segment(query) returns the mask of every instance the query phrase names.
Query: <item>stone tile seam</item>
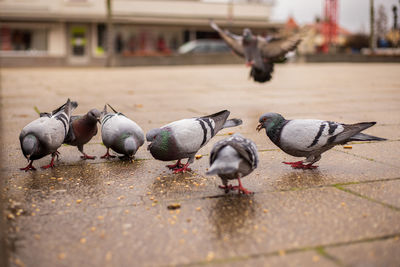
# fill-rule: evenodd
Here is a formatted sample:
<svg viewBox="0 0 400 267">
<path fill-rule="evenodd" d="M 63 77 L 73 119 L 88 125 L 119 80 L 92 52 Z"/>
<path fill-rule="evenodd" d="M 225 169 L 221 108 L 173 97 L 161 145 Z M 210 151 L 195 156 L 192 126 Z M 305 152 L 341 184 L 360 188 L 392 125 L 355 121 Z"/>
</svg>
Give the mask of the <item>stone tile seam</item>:
<svg viewBox="0 0 400 267">
<path fill-rule="evenodd" d="M 395 206 L 382 201 L 378 200 L 375 199 L 359 193 L 352 190 L 339 185 L 336 185 L 335 188 L 342 191 L 364 199 L 381 205 L 392 210 L 400 212 L 400 207 Z"/>
<path fill-rule="evenodd" d="M 207 261 L 207 260 L 184 264 L 177 264 L 172 266 L 179 266 L 185 267 L 202 265 L 219 264 L 223 264 L 225 263 L 243 261 L 263 257 L 267 258 L 269 257 L 282 255 L 287 254 L 292 254 L 304 252 L 309 251 L 314 251 L 321 256 L 321 251 L 325 251 L 326 248 L 332 248 L 358 244 L 369 243 L 377 241 L 381 241 L 398 238 L 400 237 L 400 233 L 394 233 L 386 235 L 366 238 L 348 241 L 345 241 L 322 245 L 299 247 L 301 248 L 295 248 L 284 250 L 278 250 L 270 252 L 250 254 L 248 255 L 238 256 L 229 258 L 225 258 L 215 259 Z M 343 266 L 340 260 L 335 261 L 336 257 L 335 257 L 330 254 L 326 253 L 326 258 L 334 262 L 338 265 Z M 172 265 L 164 265 L 166 266 L 170 266 Z"/>
</svg>

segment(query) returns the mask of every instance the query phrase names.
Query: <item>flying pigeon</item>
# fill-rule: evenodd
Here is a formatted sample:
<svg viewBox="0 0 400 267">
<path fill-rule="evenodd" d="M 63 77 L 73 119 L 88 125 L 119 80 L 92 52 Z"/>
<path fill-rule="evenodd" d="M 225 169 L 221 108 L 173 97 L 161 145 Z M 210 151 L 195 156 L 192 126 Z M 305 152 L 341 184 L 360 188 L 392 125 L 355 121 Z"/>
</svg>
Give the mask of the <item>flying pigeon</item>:
<svg viewBox="0 0 400 267">
<path fill-rule="evenodd" d="M 94 136 L 98 133 L 97 123 L 99 120 L 101 114 L 99 110 L 95 109 L 92 109 L 84 115 L 75 116 L 71 116 L 70 123 L 70 127 L 67 135 L 63 143 L 71 145 L 77 146 L 79 151 L 83 154 L 81 157 L 83 159 L 95 159 L 95 156 L 90 156 L 86 154 L 83 150 L 83 146 L 91 140 L 93 136 Z"/>
<path fill-rule="evenodd" d="M 144 133 L 141 127 L 121 113 L 117 111 L 108 104 L 107 105 L 111 108 L 114 113 L 110 112 L 107 112 L 107 106 L 105 106 L 103 111 L 101 114 L 101 128 L 102 138 L 103 142 L 107 149 L 107 152 L 101 158 L 113 158 L 116 156 L 110 155 L 109 150 L 110 148 L 117 153 L 122 154 L 127 157 L 132 158 L 140 147 L 144 144 Z"/>
<path fill-rule="evenodd" d="M 44 169 L 54 167 L 54 158 L 59 155 L 58 149 L 62 144 L 69 130 L 69 122 L 72 111 L 78 106 L 77 102 L 71 102 L 69 98 L 66 103 L 51 113 L 42 113 L 41 117 L 31 122 L 22 129 L 19 137 L 22 151 L 24 155 L 30 162 L 26 167 L 20 169 L 25 171 L 32 170 L 36 170 L 33 166 L 33 161 L 41 158 L 52 153 L 52 158 L 50 164 L 42 167 Z"/>
<path fill-rule="evenodd" d="M 301 34 L 295 34 L 285 39 L 273 38 L 266 38 L 259 36 L 254 36 L 249 28 L 244 28 L 242 36 L 233 34 L 227 30 L 223 30 L 214 22 L 210 20 L 210 25 L 230 47 L 236 55 L 245 58 L 247 66 L 251 66 L 250 76 L 256 81 L 262 83 L 268 81 L 272 78 L 273 67 L 275 62 L 281 61 L 287 52 L 295 50 L 298 45 L 301 41 Z"/>
<path fill-rule="evenodd" d="M 233 119 L 227 120 L 230 113 L 227 109 L 214 114 L 197 118 L 183 119 L 149 131 L 146 136 L 147 141 L 150 142 L 148 149 L 154 158 L 164 161 L 168 161 L 177 160 L 177 163 L 173 165 L 167 165 L 168 168 L 173 169 L 175 173 L 190 171 L 189 164 L 193 163 L 195 155 L 200 148 L 202 147 L 223 128 L 234 127 L 242 124 L 241 119 Z M 186 164 L 182 164 L 181 160 L 185 158 L 189 158 Z"/>
<path fill-rule="evenodd" d="M 231 190 L 238 190 L 239 193 L 250 194 L 254 192 L 249 191 L 242 186 L 240 178 L 248 175 L 257 167 L 258 161 L 258 155 L 255 143 L 239 134 L 236 134 L 228 138 L 221 140 L 214 145 L 210 155 L 210 168 L 206 174 L 211 175 L 217 174 L 222 180 L 223 185 L 218 187 L 225 189 L 225 193 L 227 193 Z M 238 186 L 228 185 L 228 181 L 233 179 L 237 179 L 239 184 Z"/>
<path fill-rule="evenodd" d="M 321 154 L 339 144 L 344 144 L 351 141 L 384 141 L 386 139 L 365 134 L 360 132 L 376 124 L 376 122 L 364 122 L 353 124 L 346 124 L 329 121 L 310 119 L 304 119 L 286 120 L 282 115 L 275 113 L 266 113 L 260 117 L 256 130 L 259 131 L 263 128 L 266 128 L 266 133 L 272 142 L 288 154 L 297 157 L 306 157 L 305 161 L 289 162 L 282 162 L 295 168 L 306 169 L 313 169 L 319 167 L 311 165 L 321 159 Z"/>
</svg>

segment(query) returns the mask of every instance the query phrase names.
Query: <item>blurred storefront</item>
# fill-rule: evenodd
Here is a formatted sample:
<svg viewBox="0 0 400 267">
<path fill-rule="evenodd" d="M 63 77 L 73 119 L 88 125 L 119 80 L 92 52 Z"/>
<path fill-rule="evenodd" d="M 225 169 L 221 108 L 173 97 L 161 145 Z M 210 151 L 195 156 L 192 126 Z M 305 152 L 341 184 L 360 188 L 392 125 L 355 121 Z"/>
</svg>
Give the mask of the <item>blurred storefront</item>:
<svg viewBox="0 0 400 267">
<path fill-rule="evenodd" d="M 104 65 L 107 48 L 107 41 L 105 0 L 1 0 L 0 5 L 0 64 L 4 66 L 40 65 Z M 173 54 L 179 46 L 188 41 L 196 39 L 213 38 L 219 37 L 209 26 L 209 19 L 213 19 L 222 26 L 239 33 L 245 27 L 252 28 L 256 33 L 276 32 L 284 25 L 269 22 L 271 6 L 271 1 L 261 0 L 232 0 L 228 1 L 206 0 L 113 0 L 114 44 L 114 51 L 116 58 L 123 57 L 125 63 L 129 57 L 134 61 L 137 56 L 156 56 Z"/>
</svg>

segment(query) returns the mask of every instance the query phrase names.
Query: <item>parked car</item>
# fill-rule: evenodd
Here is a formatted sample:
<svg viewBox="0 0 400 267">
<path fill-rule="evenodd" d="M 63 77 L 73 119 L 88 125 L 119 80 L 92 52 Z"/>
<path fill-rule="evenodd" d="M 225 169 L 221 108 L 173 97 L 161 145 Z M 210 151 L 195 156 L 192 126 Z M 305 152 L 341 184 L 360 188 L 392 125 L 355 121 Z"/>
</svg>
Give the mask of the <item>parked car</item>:
<svg viewBox="0 0 400 267">
<path fill-rule="evenodd" d="M 230 52 L 230 48 L 228 46 L 225 42 L 221 40 L 199 39 L 197 40 L 189 41 L 178 48 L 178 53 L 181 54 L 195 54 L 216 53 L 225 53 Z"/>
</svg>

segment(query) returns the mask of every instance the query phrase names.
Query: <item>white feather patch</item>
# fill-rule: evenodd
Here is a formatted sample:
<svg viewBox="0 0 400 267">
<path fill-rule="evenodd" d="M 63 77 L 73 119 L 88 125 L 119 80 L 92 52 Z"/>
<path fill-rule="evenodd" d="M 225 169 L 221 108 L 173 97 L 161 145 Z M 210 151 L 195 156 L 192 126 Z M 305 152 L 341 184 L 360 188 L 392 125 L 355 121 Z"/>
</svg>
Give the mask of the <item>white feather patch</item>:
<svg viewBox="0 0 400 267">
<path fill-rule="evenodd" d="M 293 120 L 288 123 L 283 127 L 280 140 L 282 147 L 305 151 L 310 151 L 317 150 L 328 143 L 329 138 L 342 132 L 344 129 L 342 125 L 338 123 L 334 123 L 337 127 L 332 134 L 329 134 L 329 123 L 325 121 L 319 120 L 306 119 L 302 120 L 298 119 L 299 120 Z M 317 139 L 316 138 L 321 128 L 321 124 L 325 125 L 321 134 Z M 312 145 L 316 140 L 319 140 L 313 145 Z"/>
</svg>

